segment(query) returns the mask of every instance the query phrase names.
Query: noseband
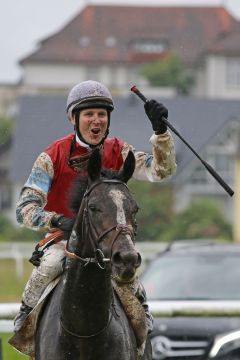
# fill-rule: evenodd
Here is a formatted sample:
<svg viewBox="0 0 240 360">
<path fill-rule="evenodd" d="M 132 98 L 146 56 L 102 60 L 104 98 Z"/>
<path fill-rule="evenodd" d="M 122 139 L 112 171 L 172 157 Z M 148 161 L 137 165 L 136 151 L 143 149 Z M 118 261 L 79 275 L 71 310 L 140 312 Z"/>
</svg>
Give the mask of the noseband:
<svg viewBox="0 0 240 360">
<path fill-rule="evenodd" d="M 77 238 L 76 232 L 73 230 L 71 235 L 66 245 L 65 253 L 67 257 L 78 260 L 82 262 L 85 267 L 90 263 L 96 263 L 100 269 L 105 269 L 107 263 L 111 263 L 112 254 L 112 250 L 115 242 L 120 234 L 125 235 L 129 235 L 132 241 L 134 242 L 134 237 L 135 235 L 133 227 L 129 225 L 116 224 L 112 226 L 99 235 L 96 229 L 88 212 L 88 206 L 89 196 L 94 188 L 103 183 L 114 184 L 121 184 L 125 186 L 129 190 L 128 186 L 123 182 L 119 180 L 111 179 L 112 180 L 106 179 L 93 184 L 89 189 L 87 189 L 83 197 L 79 213 L 82 219 L 82 239 L 86 238 L 87 234 L 96 257 L 84 258 L 81 257 L 75 253 L 69 251 L 68 246 L 69 240 L 74 240 Z M 99 245 L 106 235 L 114 231 L 115 231 L 114 235 L 112 239 L 111 246 L 110 257 L 106 259 L 102 251 L 99 247 Z"/>
</svg>

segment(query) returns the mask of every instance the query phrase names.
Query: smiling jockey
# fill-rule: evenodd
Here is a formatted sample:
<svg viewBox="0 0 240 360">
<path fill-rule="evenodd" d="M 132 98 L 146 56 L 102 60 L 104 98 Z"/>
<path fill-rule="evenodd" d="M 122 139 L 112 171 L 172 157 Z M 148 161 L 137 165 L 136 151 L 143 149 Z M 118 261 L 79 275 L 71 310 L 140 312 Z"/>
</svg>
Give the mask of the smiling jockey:
<svg viewBox="0 0 240 360">
<path fill-rule="evenodd" d="M 108 138 L 110 122 L 110 115 L 114 108 L 112 97 L 108 89 L 101 83 L 90 80 L 78 84 L 70 91 L 67 101 L 67 116 L 74 127 L 75 133 L 66 136 L 52 143 L 39 155 L 34 164 L 30 175 L 21 192 L 16 211 L 18 222 L 31 229 L 38 230 L 44 230 L 49 233 L 55 232 L 56 230 L 71 231 L 74 222 L 72 213 L 69 208 L 67 195 L 78 173 L 85 172 L 89 156 L 96 147 L 100 147 L 102 154 L 102 166 L 107 169 L 120 170 L 129 150 L 133 150 L 136 161 L 136 167 L 132 178 L 139 180 L 160 181 L 174 174 L 176 169 L 174 143 L 171 135 L 167 130 L 166 126 L 161 120 L 162 116 L 167 117 L 169 112 L 163 105 L 154 100 L 148 101 L 145 105 L 145 111 L 151 122 L 154 132 L 150 140 L 152 147 L 152 154 L 148 154 L 141 151 L 135 151 L 132 146 L 118 138 Z M 15 332 L 20 329 L 26 317 L 38 301 L 48 284 L 63 272 L 65 257 L 65 241 L 61 240 L 44 250 L 41 259 L 37 261 L 23 294 L 22 304 L 19 312 L 15 319 Z M 148 321 L 149 331 L 152 327 L 152 318 L 148 310 L 145 292 L 140 283 L 136 295 L 144 307 Z"/>
</svg>

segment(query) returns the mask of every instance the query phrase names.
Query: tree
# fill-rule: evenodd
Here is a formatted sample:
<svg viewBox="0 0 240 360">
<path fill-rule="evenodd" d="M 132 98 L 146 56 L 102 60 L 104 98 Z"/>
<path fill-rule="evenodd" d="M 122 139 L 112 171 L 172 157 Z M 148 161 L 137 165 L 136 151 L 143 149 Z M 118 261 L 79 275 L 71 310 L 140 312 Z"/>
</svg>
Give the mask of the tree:
<svg viewBox="0 0 240 360">
<path fill-rule="evenodd" d="M 171 53 L 163 59 L 153 63 L 149 63 L 144 65 L 140 71 L 142 76 L 146 78 L 153 87 L 159 86 L 164 87 L 173 87 L 177 89 L 178 93 L 186 95 L 188 94 L 194 82 L 193 77 L 190 72 L 184 65 L 179 57 L 175 54 Z"/>
<path fill-rule="evenodd" d="M 167 231 L 168 227 L 172 225 L 171 224 L 173 213 L 172 206 L 173 202 L 172 195 L 172 191 L 170 187 L 164 186 L 157 183 L 141 182 L 132 180 L 129 185 L 132 191 L 140 209 L 136 217 L 138 225 L 137 240 L 142 241 L 150 240 L 153 241 L 157 240 L 161 240 L 162 234 Z"/>
<path fill-rule="evenodd" d="M 12 119 L 6 117 L 2 115 L 0 115 L 0 147 L 5 145 L 6 144 L 10 141 L 13 125 L 13 123 Z"/>
<path fill-rule="evenodd" d="M 192 203 L 184 210 L 178 213 L 174 212 L 174 195 L 171 187 L 157 183 L 131 181 L 129 185 L 140 208 L 137 217 L 138 228 L 137 241 L 170 241 L 180 239 L 191 239 L 208 238 L 232 240 L 232 228 L 215 202 L 207 199 L 198 200 Z"/>
<path fill-rule="evenodd" d="M 166 240 L 183 239 L 212 238 L 217 239 L 232 240 L 232 228 L 230 224 L 225 219 L 223 214 L 217 205 L 213 201 L 206 199 L 202 199 L 191 203 L 188 208 L 187 208 L 180 213 L 175 216 L 173 220 L 172 225 L 168 232 L 164 234 Z"/>
</svg>

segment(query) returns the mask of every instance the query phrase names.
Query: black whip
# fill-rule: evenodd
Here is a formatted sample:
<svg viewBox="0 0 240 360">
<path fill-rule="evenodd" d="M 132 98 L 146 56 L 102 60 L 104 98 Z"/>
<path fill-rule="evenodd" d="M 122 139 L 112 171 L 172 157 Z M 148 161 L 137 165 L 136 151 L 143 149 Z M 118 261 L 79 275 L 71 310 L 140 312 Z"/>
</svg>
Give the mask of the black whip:
<svg viewBox="0 0 240 360">
<path fill-rule="evenodd" d="M 192 147 L 181 135 L 165 117 L 162 117 L 161 120 L 177 135 L 202 163 L 209 172 L 216 180 L 225 190 L 230 196 L 233 196 L 234 192 L 215 170 L 213 169 L 211 165 L 210 165 L 200 157 L 200 156 Z M 138 89 L 135 85 L 131 88 L 131 91 L 135 93 L 145 104 L 148 100 Z"/>
</svg>

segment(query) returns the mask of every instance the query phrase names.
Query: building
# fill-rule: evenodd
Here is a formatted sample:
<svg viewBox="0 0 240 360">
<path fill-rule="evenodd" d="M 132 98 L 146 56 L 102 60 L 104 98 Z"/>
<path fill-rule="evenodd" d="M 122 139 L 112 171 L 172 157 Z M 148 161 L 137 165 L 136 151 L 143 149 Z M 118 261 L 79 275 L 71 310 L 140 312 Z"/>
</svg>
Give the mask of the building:
<svg viewBox="0 0 240 360">
<path fill-rule="evenodd" d="M 125 93 L 132 84 L 147 85 L 146 80 L 141 77 L 139 70 L 144 63 L 160 60 L 169 53 L 174 52 L 179 55 L 190 71 L 194 72 L 195 80 L 195 86 L 192 91 L 193 96 L 217 98 L 238 98 L 240 94 L 240 23 L 223 6 L 188 7 L 190 6 L 173 7 L 163 6 L 155 7 L 103 5 L 88 5 L 59 31 L 40 42 L 36 51 L 20 61 L 23 70 L 22 89 L 25 93 L 41 93 L 46 92 L 61 93 L 76 83 L 90 78 L 105 83 L 117 95 Z"/>
</svg>

